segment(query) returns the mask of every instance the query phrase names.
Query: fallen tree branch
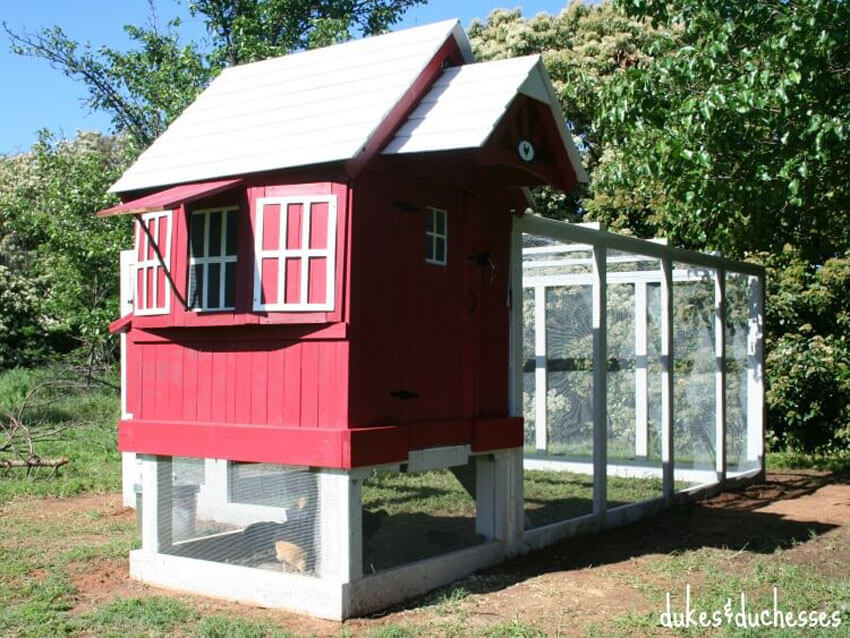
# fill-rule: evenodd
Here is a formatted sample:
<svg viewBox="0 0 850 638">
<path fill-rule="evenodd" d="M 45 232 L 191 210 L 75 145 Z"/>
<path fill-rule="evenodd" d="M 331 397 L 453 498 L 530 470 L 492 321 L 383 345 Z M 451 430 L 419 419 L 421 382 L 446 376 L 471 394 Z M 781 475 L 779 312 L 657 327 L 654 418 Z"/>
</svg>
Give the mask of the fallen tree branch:
<svg viewBox="0 0 850 638">
<path fill-rule="evenodd" d="M 26 459 L 0 459 L 0 468 L 27 468 L 44 467 L 57 468 L 69 463 L 69 457 L 62 457 L 45 459 L 38 457 L 33 457 Z"/>
</svg>

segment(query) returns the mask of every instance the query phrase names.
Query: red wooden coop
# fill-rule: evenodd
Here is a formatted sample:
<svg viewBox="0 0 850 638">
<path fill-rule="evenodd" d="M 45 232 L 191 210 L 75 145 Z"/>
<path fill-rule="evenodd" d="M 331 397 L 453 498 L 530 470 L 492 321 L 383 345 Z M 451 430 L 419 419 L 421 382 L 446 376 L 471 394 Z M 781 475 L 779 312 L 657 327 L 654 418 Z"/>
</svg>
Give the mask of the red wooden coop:
<svg viewBox="0 0 850 638">
<path fill-rule="evenodd" d="M 511 223 L 528 205 L 525 187 L 546 184 L 567 192 L 585 178 L 554 92 L 539 56 L 475 64 L 464 31 L 454 20 L 226 69 L 112 187 L 124 202 L 98 215 L 134 214 L 137 219 L 131 279 L 132 310 L 111 326 L 124 334 L 125 399 L 119 429 L 119 449 L 137 454 L 143 463 L 143 548 L 133 554 L 133 575 L 151 582 L 341 618 L 398 598 L 398 575 L 367 596 L 356 593 L 356 581 L 367 580 L 357 562 L 361 529 L 358 483 L 365 468 L 455 465 L 520 449 L 523 423 L 509 407 Z M 309 532 L 323 551 L 298 563 L 313 567 L 248 577 L 234 572 L 210 575 L 202 570 L 249 568 L 176 549 L 178 520 L 161 513 L 181 499 L 173 490 L 176 457 L 233 465 L 268 487 L 266 465 L 292 467 L 317 485 L 309 492 L 316 509 Z M 498 521 L 479 524 L 499 556 L 509 551 Z M 279 519 L 305 518 L 303 494 L 299 504 L 279 503 Z M 482 503 L 483 472 L 478 472 L 479 511 L 500 508 Z M 231 590 L 210 588 L 209 579 L 226 581 Z M 341 534 L 343 550 L 330 549 L 333 534 Z M 257 592 L 256 578 L 278 578 Z M 491 501 L 498 498 L 498 466 Z"/>
</svg>

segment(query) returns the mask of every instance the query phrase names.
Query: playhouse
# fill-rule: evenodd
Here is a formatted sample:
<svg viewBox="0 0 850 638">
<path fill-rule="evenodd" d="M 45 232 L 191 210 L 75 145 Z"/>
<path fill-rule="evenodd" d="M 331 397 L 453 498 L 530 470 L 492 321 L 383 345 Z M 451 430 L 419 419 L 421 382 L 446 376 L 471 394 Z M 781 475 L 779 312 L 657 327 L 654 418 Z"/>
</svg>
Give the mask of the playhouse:
<svg viewBox="0 0 850 638">
<path fill-rule="evenodd" d="M 166 587 L 337 618 L 373 611 L 569 534 L 627 522 L 702 487 L 722 486 L 727 479 L 727 446 L 741 456 L 740 477 L 752 477 L 762 470 L 761 270 L 753 266 L 528 215 L 530 186 L 548 185 L 567 193 L 586 178 L 550 80 L 538 55 L 476 64 L 459 22 L 448 21 L 226 69 L 111 188 L 124 202 L 98 215 L 135 215 L 135 247 L 122 256 L 122 315 L 110 328 L 122 335 L 122 408 L 118 443 L 128 462 L 124 485 L 139 496 L 142 544 L 129 558 L 132 577 Z M 675 404 L 683 396 L 674 385 L 673 288 L 681 282 L 711 287 L 711 303 L 689 344 L 712 339 L 709 368 L 688 367 L 710 380 L 715 409 L 692 437 L 703 456 L 686 469 L 674 465 Z M 377 507 L 364 508 L 364 487 L 385 474 L 410 476 L 436 471 L 449 472 L 464 489 L 471 518 L 452 529 L 430 529 L 430 517 L 409 517 L 404 537 L 381 537 L 393 517 Z M 592 474 L 586 512 L 524 504 L 524 482 L 535 467 Z M 625 319 L 640 327 L 629 353 L 619 355 L 632 393 L 616 411 L 609 405 L 608 308 L 618 281 L 628 287 Z M 612 472 L 658 482 L 658 493 L 642 503 L 620 503 L 607 491 L 608 449 L 627 454 Z M 727 441 L 727 339 L 743 346 L 735 389 L 747 391 L 734 442 Z M 735 331 L 728 331 L 726 280 L 739 275 L 744 302 Z M 586 329 L 556 343 L 554 332 L 561 324 Z M 410 558 L 403 548 L 430 543 L 438 549 Z M 607 441 L 613 431 L 626 432 L 625 442 Z"/>
</svg>

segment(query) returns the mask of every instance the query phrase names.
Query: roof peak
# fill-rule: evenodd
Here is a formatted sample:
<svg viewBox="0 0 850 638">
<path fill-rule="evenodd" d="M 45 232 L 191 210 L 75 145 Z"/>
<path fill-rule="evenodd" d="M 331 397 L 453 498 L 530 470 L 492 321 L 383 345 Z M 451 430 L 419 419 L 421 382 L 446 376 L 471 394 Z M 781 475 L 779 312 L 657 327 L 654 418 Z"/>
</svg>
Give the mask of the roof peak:
<svg viewBox="0 0 850 638">
<path fill-rule="evenodd" d="M 458 43 L 464 56 L 468 62 L 474 61 L 469 43 L 463 30 L 459 19 L 450 19 L 391 31 L 383 33 L 354 38 L 341 42 L 311 49 L 301 50 L 282 55 L 226 67 L 221 74 L 229 73 L 236 70 L 243 71 L 251 67 L 260 67 L 283 63 L 300 64 L 312 62 L 309 58 L 313 57 L 318 58 L 330 54 L 332 50 L 337 52 L 342 49 L 356 49 L 373 44 L 377 40 L 386 40 L 409 38 L 421 34 L 423 38 L 437 34 L 445 33 L 446 37 L 456 29 L 458 33 L 462 34 L 464 41 Z"/>
</svg>

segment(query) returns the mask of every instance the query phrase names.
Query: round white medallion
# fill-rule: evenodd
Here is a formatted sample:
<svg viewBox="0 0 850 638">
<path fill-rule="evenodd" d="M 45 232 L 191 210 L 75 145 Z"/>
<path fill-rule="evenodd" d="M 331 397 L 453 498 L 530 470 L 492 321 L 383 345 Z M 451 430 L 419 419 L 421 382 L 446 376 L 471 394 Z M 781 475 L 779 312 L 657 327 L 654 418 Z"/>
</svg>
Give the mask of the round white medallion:
<svg viewBox="0 0 850 638">
<path fill-rule="evenodd" d="M 534 147 L 530 141 L 521 138 L 516 149 L 521 160 L 528 163 L 534 161 L 535 151 Z"/>
</svg>

